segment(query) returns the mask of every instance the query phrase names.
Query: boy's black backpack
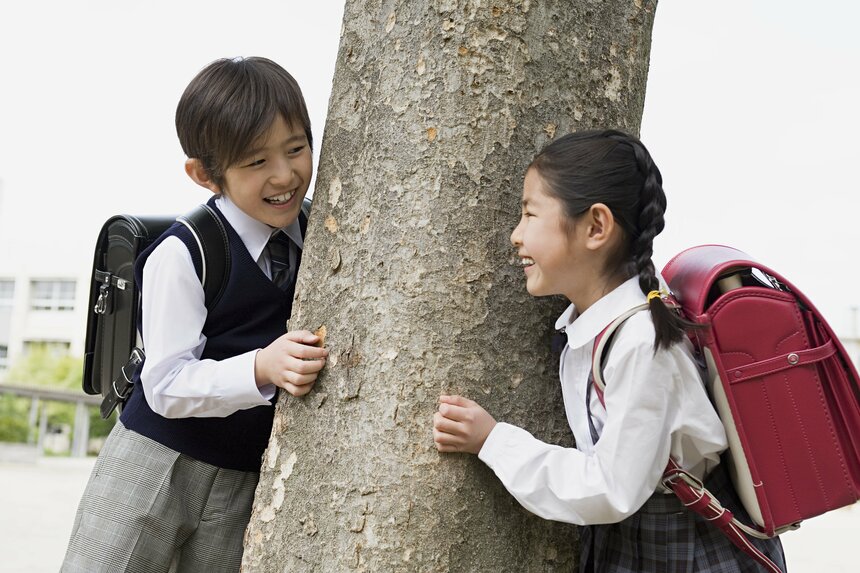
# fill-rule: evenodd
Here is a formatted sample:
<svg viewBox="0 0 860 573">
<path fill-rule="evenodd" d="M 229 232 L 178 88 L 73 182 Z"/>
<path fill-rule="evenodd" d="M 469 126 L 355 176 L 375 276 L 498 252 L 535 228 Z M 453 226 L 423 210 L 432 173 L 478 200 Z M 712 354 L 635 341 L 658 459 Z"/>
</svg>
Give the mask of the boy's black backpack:
<svg viewBox="0 0 860 573">
<path fill-rule="evenodd" d="M 90 311 L 87 321 L 82 386 L 85 393 L 102 395 L 101 416 L 106 418 L 130 396 L 133 377 L 144 357 L 139 329 L 140 293 L 134 278 L 134 264 L 139 255 L 177 221 L 188 227 L 200 247 L 201 265 L 196 269 L 204 291 L 206 309 L 212 309 L 224 291 L 230 267 L 229 245 L 226 231 L 220 218 L 209 205 L 200 205 L 189 213 L 180 217 L 163 216 L 141 217 L 130 215 L 116 215 L 107 220 L 99 233 L 94 253 L 93 274 L 89 299 Z M 310 199 L 304 198 L 300 219 L 304 230 L 310 207 Z"/>
</svg>

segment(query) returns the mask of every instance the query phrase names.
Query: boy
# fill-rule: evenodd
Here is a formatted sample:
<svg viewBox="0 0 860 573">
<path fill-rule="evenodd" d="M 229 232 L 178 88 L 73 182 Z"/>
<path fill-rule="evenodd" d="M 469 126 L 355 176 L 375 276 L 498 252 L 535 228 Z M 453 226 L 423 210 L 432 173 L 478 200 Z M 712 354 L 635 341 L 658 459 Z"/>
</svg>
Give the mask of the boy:
<svg viewBox="0 0 860 573">
<path fill-rule="evenodd" d="M 310 122 L 301 91 L 292 76 L 274 62 L 263 58 L 217 60 L 202 70 L 187 87 L 177 107 L 175 127 L 187 159 L 184 169 L 192 180 L 216 194 L 209 202 L 227 229 L 231 261 L 226 289 L 219 302 L 206 312 L 203 290 L 193 265 L 200 248 L 182 224 L 175 224 L 135 263 L 138 275 L 142 269 L 142 328 L 146 357 L 135 389 L 100 454 L 78 510 L 62 572 L 119 571 L 149 573 L 176 571 L 236 572 L 240 568 L 244 530 L 248 522 L 261 462 L 272 426 L 276 386 L 298 397 L 309 392 L 325 362 L 327 350 L 313 346 L 320 339 L 306 330 L 285 333 L 303 241 L 298 215 L 312 175 Z"/>
</svg>

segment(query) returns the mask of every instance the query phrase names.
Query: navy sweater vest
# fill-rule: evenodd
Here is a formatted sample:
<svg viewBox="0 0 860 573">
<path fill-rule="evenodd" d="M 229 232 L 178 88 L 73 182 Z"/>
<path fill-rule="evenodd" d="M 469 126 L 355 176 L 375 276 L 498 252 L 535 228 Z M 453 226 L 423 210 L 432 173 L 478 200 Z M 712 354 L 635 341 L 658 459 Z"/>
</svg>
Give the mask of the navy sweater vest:
<svg viewBox="0 0 860 573">
<path fill-rule="evenodd" d="M 231 259 L 230 271 L 225 290 L 218 304 L 208 312 L 203 331 L 207 339 L 201 359 L 219 360 L 235 356 L 267 345 L 285 333 L 293 297 L 293 289 L 285 293 L 273 284 L 252 258 L 236 232 L 216 208 L 228 234 Z M 127 428 L 150 438 L 172 449 L 196 459 L 223 468 L 258 472 L 272 427 L 274 409 L 271 404 L 238 411 L 226 417 L 200 417 L 168 419 L 152 411 L 141 388 L 137 386 L 122 412 L 120 419 Z M 143 265 L 151 252 L 168 236 L 176 236 L 184 242 L 197 266 L 201 257 L 196 242 L 184 225 L 176 223 L 139 257 L 135 265 L 142 296 L 146 294 L 141 278 Z M 139 373 L 134 382 L 139 386 Z M 208 203 L 214 207 L 214 198 Z"/>
</svg>

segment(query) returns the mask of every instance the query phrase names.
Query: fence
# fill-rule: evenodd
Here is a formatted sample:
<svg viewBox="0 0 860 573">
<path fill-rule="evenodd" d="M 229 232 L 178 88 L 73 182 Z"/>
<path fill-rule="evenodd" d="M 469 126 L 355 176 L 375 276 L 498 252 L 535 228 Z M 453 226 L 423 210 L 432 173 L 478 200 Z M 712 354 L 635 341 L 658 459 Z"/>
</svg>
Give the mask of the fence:
<svg viewBox="0 0 860 573">
<path fill-rule="evenodd" d="M 87 453 L 87 446 L 90 432 L 87 405 L 100 405 L 102 398 L 97 395 L 93 396 L 74 391 L 34 386 L 21 386 L 5 384 L 0 384 L 0 394 L 8 394 L 31 398 L 28 426 L 29 443 L 37 442 L 37 448 L 39 452 L 43 451 L 45 436 L 47 432 L 47 410 L 40 407 L 40 401 L 56 401 L 72 403 L 76 404 L 70 455 L 74 457 L 85 457 Z M 32 438 L 38 433 L 38 441 Z"/>
</svg>

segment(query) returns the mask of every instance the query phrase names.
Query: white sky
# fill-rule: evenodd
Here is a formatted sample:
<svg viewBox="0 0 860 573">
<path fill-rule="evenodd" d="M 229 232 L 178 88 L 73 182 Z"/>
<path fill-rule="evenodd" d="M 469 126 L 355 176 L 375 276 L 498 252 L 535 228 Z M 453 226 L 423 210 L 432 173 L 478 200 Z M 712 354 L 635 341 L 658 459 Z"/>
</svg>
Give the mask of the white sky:
<svg viewBox="0 0 860 573">
<path fill-rule="evenodd" d="M 317 142 L 321 142 L 342 17 L 342 1 L 161 1 L 145 2 L 44 0 L 40 2 L 10 2 L 0 14 L 0 240 L 0 273 L 76 276 L 89 267 L 94 239 L 102 221 L 114 213 L 179 213 L 207 198 L 207 192 L 194 186 L 181 171 L 184 158 L 175 135 L 173 118 L 176 102 L 191 77 L 208 62 L 222 56 L 263 55 L 278 61 L 298 79 L 307 99 Z M 657 8 L 642 137 L 661 169 L 669 201 L 666 230 L 654 246 L 658 268 L 677 250 L 698 243 L 727 243 L 743 249 L 785 275 L 808 294 L 840 333 L 852 333 L 852 307 L 860 306 L 858 255 L 860 232 L 857 170 L 860 127 L 860 34 L 856 34 L 860 5 L 846 0 L 725 0 L 719 3 L 663 0 Z"/>
</svg>

